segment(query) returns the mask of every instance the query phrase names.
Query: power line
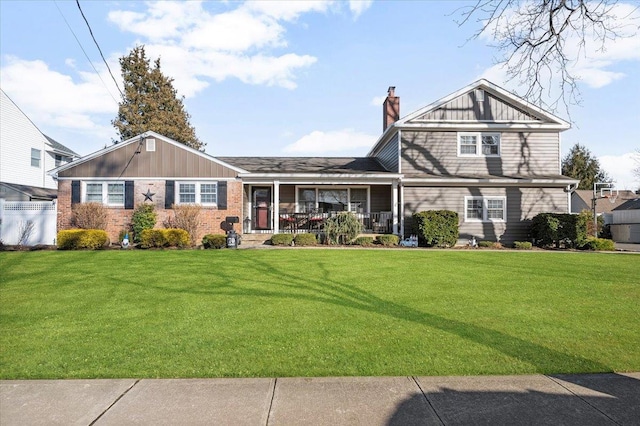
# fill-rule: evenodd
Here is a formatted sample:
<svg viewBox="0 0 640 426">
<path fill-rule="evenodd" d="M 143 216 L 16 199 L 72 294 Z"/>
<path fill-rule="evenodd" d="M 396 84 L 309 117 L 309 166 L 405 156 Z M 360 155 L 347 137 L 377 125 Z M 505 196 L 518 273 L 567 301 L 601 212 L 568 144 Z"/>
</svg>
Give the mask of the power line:
<svg viewBox="0 0 640 426">
<path fill-rule="evenodd" d="M 116 104 L 118 104 L 118 102 L 111 92 L 109 88 L 92 62 L 72 28 L 55 0 L 53 1 L 60 14 L 82 51 L 86 58 L 87 59 L 104 86 Z"/>
<path fill-rule="evenodd" d="M 92 38 L 101 55 L 102 59 L 106 66 L 118 90 L 124 99 L 124 95 L 119 86 L 108 64 L 98 43 L 94 35 L 89 23 L 82 10 L 80 5 L 79 0 L 76 0 L 76 4 L 88 28 Z"/>
</svg>

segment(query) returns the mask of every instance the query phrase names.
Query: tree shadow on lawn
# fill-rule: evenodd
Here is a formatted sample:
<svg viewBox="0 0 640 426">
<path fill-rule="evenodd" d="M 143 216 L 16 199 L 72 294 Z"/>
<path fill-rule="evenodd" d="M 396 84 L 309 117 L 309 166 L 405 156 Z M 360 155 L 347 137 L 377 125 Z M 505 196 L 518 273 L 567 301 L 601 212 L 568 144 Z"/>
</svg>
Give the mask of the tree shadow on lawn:
<svg viewBox="0 0 640 426">
<path fill-rule="evenodd" d="M 538 373 L 557 373 L 566 372 L 565 366 L 571 365 L 581 372 L 612 372 L 611 368 L 598 362 L 576 355 L 571 355 L 488 328 L 420 311 L 410 307 L 383 299 L 352 285 L 331 278 L 331 271 L 325 264 L 319 261 L 312 266 L 307 262 L 301 265 L 299 274 L 255 258 L 251 258 L 251 269 L 255 272 L 256 280 L 252 285 L 264 283 L 258 288 L 252 288 L 235 284 L 238 279 L 234 274 L 235 269 L 248 267 L 244 259 L 237 263 L 231 262 L 215 270 L 216 279 L 220 284 L 205 281 L 195 284 L 183 285 L 179 288 L 168 288 L 158 284 L 144 283 L 126 280 L 131 285 L 150 287 L 166 292 L 194 294 L 264 298 L 294 299 L 340 306 L 386 316 L 433 328 L 488 347 L 533 366 Z M 309 278 L 305 271 L 317 267 L 322 273 L 323 279 Z"/>
</svg>

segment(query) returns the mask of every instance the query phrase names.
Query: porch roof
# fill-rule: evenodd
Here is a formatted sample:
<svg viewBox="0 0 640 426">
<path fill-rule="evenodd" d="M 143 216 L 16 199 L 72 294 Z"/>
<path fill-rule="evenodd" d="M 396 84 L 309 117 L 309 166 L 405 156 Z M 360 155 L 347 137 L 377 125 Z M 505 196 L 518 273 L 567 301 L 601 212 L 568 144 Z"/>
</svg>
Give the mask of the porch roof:
<svg viewBox="0 0 640 426">
<path fill-rule="evenodd" d="M 222 161 L 255 174 L 301 174 L 305 173 L 314 174 L 373 174 L 378 175 L 387 173 L 390 175 L 396 175 L 385 169 L 383 165 L 375 158 L 369 157 L 215 157 Z"/>
</svg>

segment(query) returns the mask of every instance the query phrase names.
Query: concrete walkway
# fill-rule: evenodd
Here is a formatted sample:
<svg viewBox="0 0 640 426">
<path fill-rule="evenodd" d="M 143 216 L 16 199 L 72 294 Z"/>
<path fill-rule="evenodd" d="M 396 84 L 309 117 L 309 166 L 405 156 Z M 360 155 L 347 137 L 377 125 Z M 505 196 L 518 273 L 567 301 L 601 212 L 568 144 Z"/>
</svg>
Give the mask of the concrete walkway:
<svg viewBox="0 0 640 426">
<path fill-rule="evenodd" d="M 500 425 L 528 424 L 579 425 L 640 425 L 640 373 L 612 374 L 457 377 L 388 377 L 237 379 L 152 379 L 0 381 L 0 425 L 125 425 L 132 424 L 155 425 L 451 425 L 477 424 Z"/>
</svg>

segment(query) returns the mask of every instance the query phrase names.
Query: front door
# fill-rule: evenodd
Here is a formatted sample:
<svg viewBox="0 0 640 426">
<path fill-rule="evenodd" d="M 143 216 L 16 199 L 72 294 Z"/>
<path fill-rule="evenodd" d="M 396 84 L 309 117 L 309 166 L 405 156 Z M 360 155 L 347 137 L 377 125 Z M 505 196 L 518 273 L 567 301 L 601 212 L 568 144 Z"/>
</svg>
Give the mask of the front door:
<svg viewBox="0 0 640 426">
<path fill-rule="evenodd" d="M 271 187 L 252 187 L 253 215 L 253 229 L 260 230 L 266 230 L 271 229 L 271 211 L 270 207 L 271 203 Z"/>
</svg>

